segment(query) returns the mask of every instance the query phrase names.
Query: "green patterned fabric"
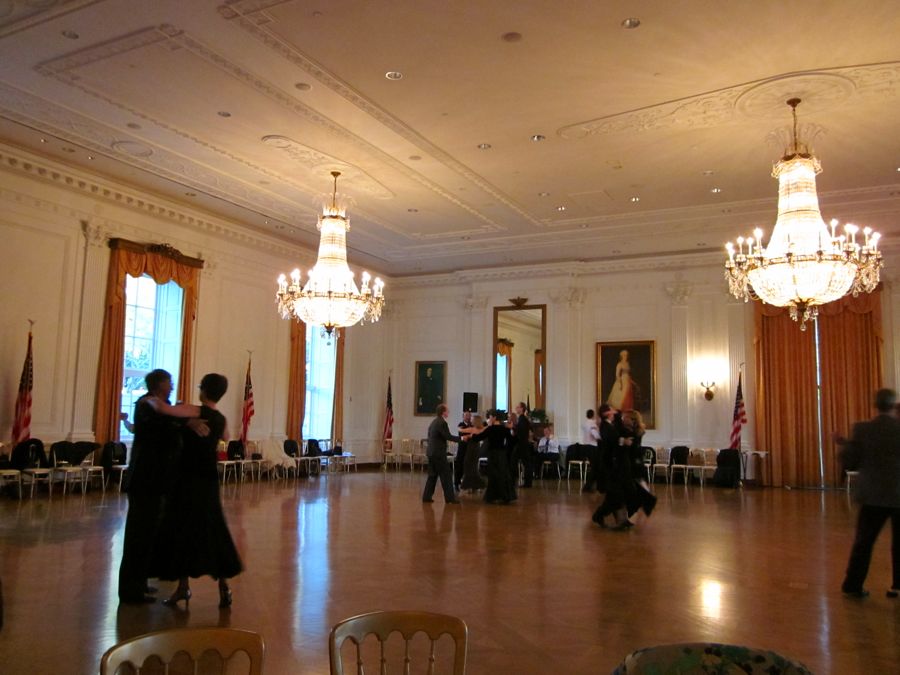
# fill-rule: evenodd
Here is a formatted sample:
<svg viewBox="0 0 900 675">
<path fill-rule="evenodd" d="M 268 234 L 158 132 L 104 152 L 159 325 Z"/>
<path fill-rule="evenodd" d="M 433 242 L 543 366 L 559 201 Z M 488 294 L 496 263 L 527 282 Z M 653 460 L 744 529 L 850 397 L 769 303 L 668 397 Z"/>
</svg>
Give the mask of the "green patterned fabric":
<svg viewBox="0 0 900 675">
<path fill-rule="evenodd" d="M 786 658 L 772 651 L 749 648 L 744 646 L 712 643 L 686 643 L 656 646 L 637 650 L 628 655 L 611 674 L 613 675 L 812 675 L 811 671 L 800 663 Z"/>
</svg>

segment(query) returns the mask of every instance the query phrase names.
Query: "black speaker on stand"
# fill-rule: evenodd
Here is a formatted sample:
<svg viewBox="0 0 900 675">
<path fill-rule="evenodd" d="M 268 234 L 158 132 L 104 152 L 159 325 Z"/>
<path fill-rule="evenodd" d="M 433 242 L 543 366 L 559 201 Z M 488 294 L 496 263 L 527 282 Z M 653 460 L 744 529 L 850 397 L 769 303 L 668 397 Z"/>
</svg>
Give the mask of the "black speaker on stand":
<svg viewBox="0 0 900 675">
<path fill-rule="evenodd" d="M 464 392 L 463 397 L 463 411 L 470 411 L 474 413 L 478 412 L 478 392 Z"/>
</svg>

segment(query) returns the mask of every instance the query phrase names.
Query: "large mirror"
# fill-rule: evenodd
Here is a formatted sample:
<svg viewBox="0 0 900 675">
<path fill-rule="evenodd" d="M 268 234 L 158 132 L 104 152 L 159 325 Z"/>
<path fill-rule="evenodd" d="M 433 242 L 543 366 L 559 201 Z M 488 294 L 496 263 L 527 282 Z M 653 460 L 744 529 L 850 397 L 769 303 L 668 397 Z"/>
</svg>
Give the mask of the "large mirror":
<svg viewBox="0 0 900 675">
<path fill-rule="evenodd" d="M 527 305 L 527 299 L 517 298 L 509 300 L 514 304 L 494 308 L 493 352 L 494 374 L 493 382 L 494 408 L 510 411 L 520 401 L 530 403 L 532 410 L 546 409 L 546 305 Z"/>
</svg>

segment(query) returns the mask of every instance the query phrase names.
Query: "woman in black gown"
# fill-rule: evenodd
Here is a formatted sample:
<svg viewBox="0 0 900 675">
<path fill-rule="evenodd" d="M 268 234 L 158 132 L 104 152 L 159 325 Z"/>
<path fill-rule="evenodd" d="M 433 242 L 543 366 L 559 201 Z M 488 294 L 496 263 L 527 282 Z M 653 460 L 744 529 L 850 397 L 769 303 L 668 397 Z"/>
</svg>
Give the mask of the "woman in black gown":
<svg viewBox="0 0 900 675">
<path fill-rule="evenodd" d="M 488 411 L 488 425 L 480 431 L 473 430 L 471 440 L 480 441 L 486 441 L 488 454 L 487 473 L 487 486 L 484 496 L 484 501 L 488 503 L 498 502 L 507 504 L 517 499 L 515 484 L 509 466 L 509 449 L 513 441 L 510 429 L 503 425 L 494 411 Z"/>
<path fill-rule="evenodd" d="M 484 488 L 484 482 L 479 473 L 479 466 L 481 454 L 481 449 L 483 441 L 476 438 L 469 441 L 464 461 L 464 472 L 461 484 L 461 489 L 473 492 Z M 483 420 L 480 416 L 476 415 L 473 419 L 472 428 L 476 434 L 486 427 Z"/>
<path fill-rule="evenodd" d="M 626 503 L 629 521 L 634 522 L 637 512 L 642 509 L 648 518 L 655 507 L 657 499 L 650 491 L 646 481 L 642 442 L 645 431 L 645 427 L 640 412 L 635 410 L 625 412 L 625 426 L 631 438 L 631 443 L 629 450 L 631 477 L 629 488 L 626 493 Z"/>
<path fill-rule="evenodd" d="M 189 579 L 208 575 L 218 580 L 221 608 L 230 607 L 233 595 L 226 580 L 242 572 L 242 564 L 226 523 L 220 499 L 216 452 L 219 441 L 226 436 L 226 419 L 215 407 L 227 389 L 227 378 L 218 374 L 206 374 L 200 383 L 200 406 L 186 404 L 171 406 L 157 399 L 151 399 L 151 404 L 164 414 L 182 417 L 199 417 L 207 423 L 210 433 L 204 437 L 185 433 L 183 449 L 172 487 L 165 504 L 154 552 L 153 571 L 160 580 L 178 580 L 178 586 L 165 604 L 173 606 L 184 599 L 186 608 L 191 597 Z"/>
</svg>

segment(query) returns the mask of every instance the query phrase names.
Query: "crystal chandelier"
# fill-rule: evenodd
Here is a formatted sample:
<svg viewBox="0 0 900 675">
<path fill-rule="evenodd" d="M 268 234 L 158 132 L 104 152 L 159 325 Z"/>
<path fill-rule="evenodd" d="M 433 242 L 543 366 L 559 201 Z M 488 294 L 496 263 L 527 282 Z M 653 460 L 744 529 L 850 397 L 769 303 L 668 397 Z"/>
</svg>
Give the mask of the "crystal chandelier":
<svg viewBox="0 0 900 675">
<path fill-rule="evenodd" d="M 800 99 L 792 98 L 786 102 L 792 108 L 793 120 L 792 146 L 775 165 L 771 175 L 779 180 L 778 217 L 767 246 L 763 247 L 761 229 L 755 229 L 752 238 L 737 237 L 737 248 L 730 241 L 726 246 L 728 257 L 725 274 L 731 294 L 746 302 L 752 297 L 774 306 L 788 307 L 792 319 L 801 323 L 801 330 L 805 330 L 807 321 L 815 319 L 819 306 L 841 298 L 849 292 L 856 296 L 861 292 L 870 293 L 878 285 L 883 256 L 878 249 L 879 234 L 866 227 L 861 232 L 856 225 L 846 224 L 842 234 L 836 233 L 837 221 L 832 219 L 830 232 L 820 215 L 815 178 L 822 166 L 806 145 L 797 142 L 797 109 Z"/>
<path fill-rule="evenodd" d="M 298 268 L 292 271 L 289 279 L 283 274 L 279 275 L 276 297 L 278 309 L 284 319 L 291 317 L 304 321 L 307 325 L 320 325 L 330 336 L 334 329 L 353 325 L 368 320 L 376 323 L 380 317 L 384 303 L 383 282 L 379 277 L 370 285 L 371 277 L 367 271 L 362 273 L 362 290 L 356 286 L 346 260 L 346 233 L 350 229 L 345 206 L 340 202 L 336 184 L 341 172 L 333 171 L 334 187 L 330 202 L 325 204 L 317 226 L 320 232 L 320 241 L 316 265 L 309 271 L 307 283 L 301 287 L 301 274 Z"/>
</svg>

